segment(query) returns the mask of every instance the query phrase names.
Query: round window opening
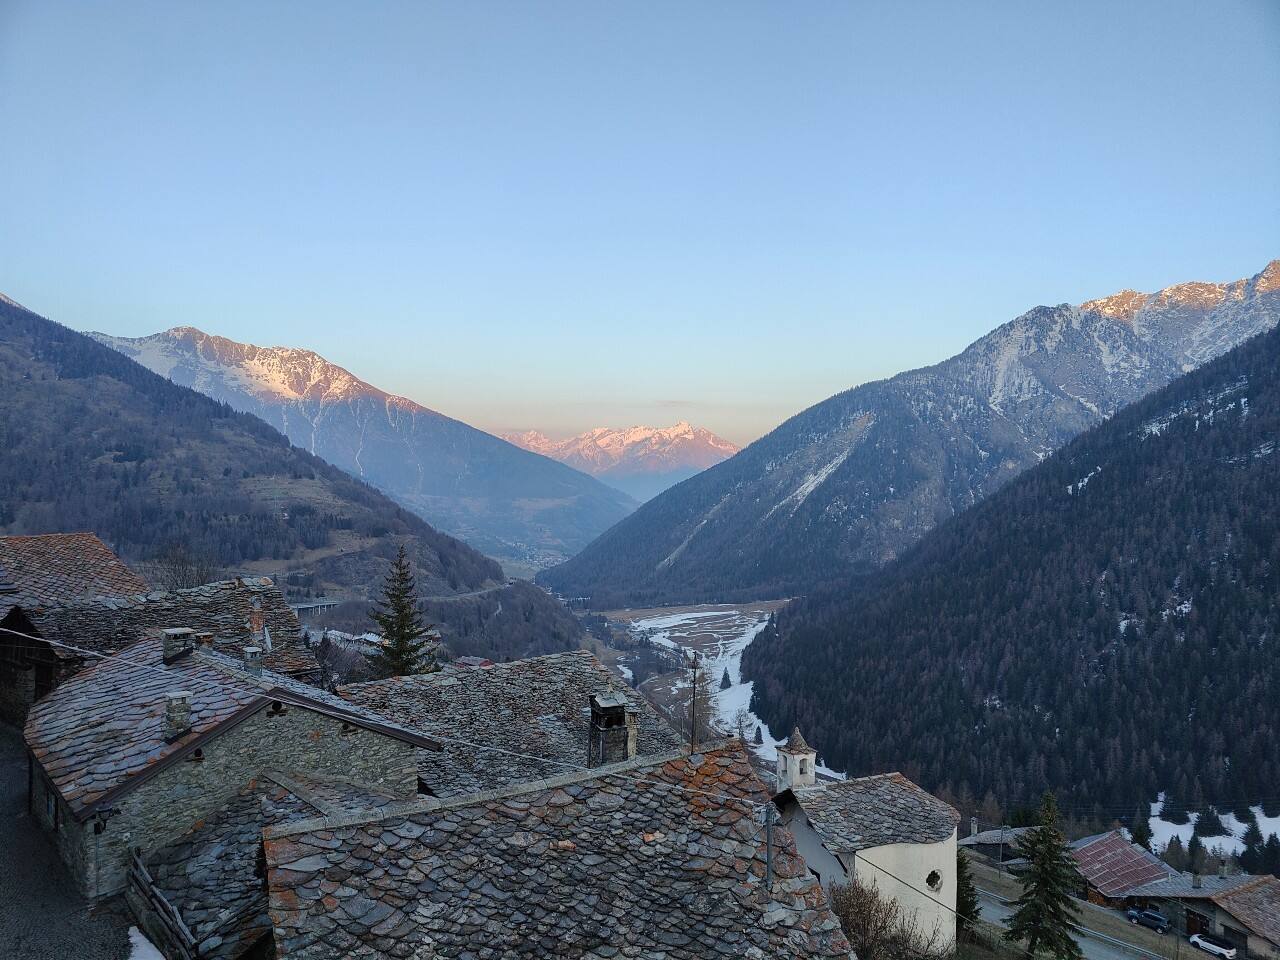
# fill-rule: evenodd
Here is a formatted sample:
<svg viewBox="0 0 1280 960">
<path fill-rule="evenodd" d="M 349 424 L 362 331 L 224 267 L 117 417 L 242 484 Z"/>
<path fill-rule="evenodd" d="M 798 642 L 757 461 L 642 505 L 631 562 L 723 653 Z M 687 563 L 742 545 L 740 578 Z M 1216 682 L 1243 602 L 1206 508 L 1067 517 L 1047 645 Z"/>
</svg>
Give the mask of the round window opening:
<svg viewBox="0 0 1280 960">
<path fill-rule="evenodd" d="M 940 890 L 943 884 L 943 879 L 941 875 L 938 871 L 934 870 L 929 873 L 926 879 L 927 886 L 935 892 Z"/>
</svg>

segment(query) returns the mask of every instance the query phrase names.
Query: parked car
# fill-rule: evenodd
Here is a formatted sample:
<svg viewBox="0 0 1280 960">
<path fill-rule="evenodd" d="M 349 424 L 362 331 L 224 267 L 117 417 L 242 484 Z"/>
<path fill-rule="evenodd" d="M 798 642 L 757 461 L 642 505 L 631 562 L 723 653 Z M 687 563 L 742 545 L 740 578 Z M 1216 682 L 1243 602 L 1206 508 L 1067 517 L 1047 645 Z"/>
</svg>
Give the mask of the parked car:
<svg viewBox="0 0 1280 960">
<path fill-rule="evenodd" d="M 1200 933 L 1191 936 L 1188 941 L 1198 948 L 1216 956 L 1231 960 L 1235 960 L 1237 953 L 1237 947 L 1222 939 L 1209 934 Z"/>
<path fill-rule="evenodd" d="M 1127 911 L 1127 917 L 1131 923 L 1147 927 L 1161 934 L 1167 933 L 1171 926 L 1170 922 L 1165 916 L 1154 910 L 1140 910 L 1132 908 Z"/>
</svg>

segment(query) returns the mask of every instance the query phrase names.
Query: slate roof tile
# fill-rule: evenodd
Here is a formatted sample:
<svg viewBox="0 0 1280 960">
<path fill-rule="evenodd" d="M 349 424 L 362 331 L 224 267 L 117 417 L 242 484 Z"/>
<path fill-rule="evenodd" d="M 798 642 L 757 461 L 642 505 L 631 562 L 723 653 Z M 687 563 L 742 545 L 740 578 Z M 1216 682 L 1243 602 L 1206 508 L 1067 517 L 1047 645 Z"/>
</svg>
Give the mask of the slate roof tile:
<svg viewBox="0 0 1280 960">
<path fill-rule="evenodd" d="M 695 958 L 853 957 L 818 882 L 809 873 L 786 829 L 775 831 L 774 888 L 764 890 L 764 837 L 753 815 L 769 799 L 738 741 L 728 741 L 693 755 L 673 753 L 457 799 L 430 801 L 381 819 L 308 821 L 269 829 L 265 846 L 276 947 L 281 960 L 335 960 L 340 957 L 405 958 L 639 957 L 684 960 Z M 621 799 L 601 806 L 591 800 L 607 795 Z"/>
<path fill-rule="evenodd" d="M 954 809 L 918 786 L 901 774 L 895 772 L 791 790 L 806 817 L 827 848 L 836 853 L 847 853 L 893 843 L 930 843 L 945 840 L 957 827 L 959 815 Z"/>
<path fill-rule="evenodd" d="M 79 533 L 0 537 L 0 610 L 16 605 L 38 604 L 80 598 L 146 593 L 150 588 L 146 581 L 128 567 L 93 533 Z"/>
<path fill-rule="evenodd" d="M 79 648 L 112 653 L 158 630 L 175 626 L 213 634 L 214 649 L 240 656 L 245 646 L 256 645 L 264 649 L 264 666 L 282 673 L 304 673 L 316 670 L 315 658 L 302 646 L 300 623 L 272 579 L 263 577 L 219 581 L 192 588 L 107 597 L 83 598 L 64 602 L 22 605 L 22 611 L 40 636 Z M 266 634 L 256 637 L 251 627 L 257 606 Z M 55 653 L 67 659 L 80 659 L 79 653 L 55 647 Z"/>
<path fill-rule="evenodd" d="M 1260 876 L 1250 882 L 1213 896 L 1213 901 L 1233 916 L 1253 934 L 1270 942 L 1273 946 L 1280 947 L 1280 880 L 1272 876 Z"/>
<path fill-rule="evenodd" d="M 486 668 L 447 668 L 436 673 L 340 686 L 339 697 L 442 740 L 442 751 L 425 756 L 421 774 L 437 796 L 456 796 L 554 776 L 586 764 L 591 695 L 612 691 L 623 696 L 638 715 L 637 756 L 655 755 L 678 749 L 682 741 L 645 699 L 622 685 L 587 651 L 575 651 L 497 664 Z"/>
<path fill-rule="evenodd" d="M 150 636 L 95 664 L 60 685 L 30 710 L 24 734 L 29 748 L 75 816 L 83 816 L 97 801 L 172 755 L 186 749 L 246 709 L 265 705 L 283 695 L 395 735 L 428 745 L 421 736 L 391 723 L 363 708 L 291 678 L 266 671 L 255 677 L 243 671 L 238 660 L 213 650 L 197 648 L 174 662 L 164 664 L 162 639 Z M 166 697 L 175 690 L 190 693 L 191 731 L 173 743 L 166 740 Z"/>
</svg>

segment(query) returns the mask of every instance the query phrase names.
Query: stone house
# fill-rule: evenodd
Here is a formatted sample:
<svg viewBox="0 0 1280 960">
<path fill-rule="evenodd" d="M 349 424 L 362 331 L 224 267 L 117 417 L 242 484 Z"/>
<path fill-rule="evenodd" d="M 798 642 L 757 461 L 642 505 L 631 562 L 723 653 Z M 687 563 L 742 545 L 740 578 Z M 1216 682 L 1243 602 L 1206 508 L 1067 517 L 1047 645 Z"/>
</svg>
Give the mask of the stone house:
<svg viewBox="0 0 1280 960">
<path fill-rule="evenodd" d="M 111 654 L 151 633 L 170 627 L 188 627 L 200 634 L 211 648 L 239 657 L 248 645 L 261 648 L 267 669 L 303 680 L 313 679 L 319 667 L 304 643 L 300 623 L 269 577 L 220 581 L 189 589 L 54 600 L 29 599 L 14 605 L 0 621 L 0 664 L 11 665 L 8 673 L 0 665 L 0 716 L 21 724 L 31 704 L 96 659 L 92 654 Z"/>
<path fill-rule="evenodd" d="M 816 754 L 797 729 L 778 751 L 776 776 L 779 793 L 774 798 L 783 825 L 794 835 L 797 848 L 825 889 L 857 880 L 898 903 L 914 919 L 923 937 L 934 936 L 937 947 L 948 951 L 955 943 L 956 863 L 959 813 L 897 772 L 842 781 L 817 781 Z"/>
<path fill-rule="evenodd" d="M 1226 940 L 1239 948 L 1241 957 L 1280 959 L 1280 879 L 1270 876 L 1235 875 L 1201 876 L 1182 873 L 1175 874 L 1131 889 L 1129 895 L 1131 905 L 1156 909 L 1170 919 L 1175 931 L 1184 937 L 1199 933 L 1207 933 Z"/>
<path fill-rule="evenodd" d="M 599 726 L 594 742 L 590 733 L 601 720 L 601 710 L 611 710 L 623 727 L 620 742 L 629 752 L 624 759 L 662 754 L 678 749 L 684 741 L 643 697 L 623 685 L 588 651 L 573 651 L 496 664 L 449 665 L 434 673 L 340 686 L 335 693 L 344 700 L 440 741 L 440 750 L 422 755 L 423 789 L 436 797 L 452 797 L 546 778 L 585 766 L 590 744 L 616 735 Z"/>
<path fill-rule="evenodd" d="M 771 798 L 754 773 L 743 745 L 737 739 L 710 744 L 691 756 L 685 748 L 460 797 L 433 798 L 393 811 L 291 823 L 266 829 L 265 854 L 277 956 L 291 960 L 337 960 L 345 958 L 561 957 L 565 958 L 648 957 L 681 960 L 721 957 L 743 960 L 854 958 L 820 884 L 809 873 L 788 830 L 775 829 L 770 853 L 759 815 Z M 586 735 L 579 744 L 579 759 L 591 749 Z"/>
<path fill-rule="evenodd" d="M 32 708 L 24 731 L 29 754 L 29 806 L 36 822 L 49 832 L 78 886 L 92 899 L 122 892 L 135 856 L 146 857 L 217 813 L 247 787 L 274 772 L 346 778 L 399 798 L 416 797 L 420 751 L 435 747 L 431 740 L 297 681 L 261 670 L 259 650 L 247 647 L 240 661 L 199 643 L 193 630 L 174 628 L 139 641 L 70 678 Z"/>
<path fill-rule="evenodd" d="M 31 703 L 51 690 L 64 674 L 64 665 L 47 644 L 35 644 L 12 632 L 26 633 L 28 624 L 22 619 L 11 616 L 14 607 L 28 608 L 107 595 L 138 594 L 150 590 L 146 582 L 131 570 L 92 533 L 0 537 L 0 706 L 0 719 L 21 724 Z"/>
</svg>

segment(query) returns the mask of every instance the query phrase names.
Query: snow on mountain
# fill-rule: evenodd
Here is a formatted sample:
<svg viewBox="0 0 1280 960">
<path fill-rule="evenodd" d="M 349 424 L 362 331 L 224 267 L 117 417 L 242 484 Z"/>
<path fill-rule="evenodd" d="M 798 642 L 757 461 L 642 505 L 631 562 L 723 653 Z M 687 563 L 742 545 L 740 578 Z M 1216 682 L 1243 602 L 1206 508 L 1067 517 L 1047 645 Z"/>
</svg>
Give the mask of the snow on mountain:
<svg viewBox="0 0 1280 960">
<path fill-rule="evenodd" d="M 681 421 L 673 426 L 665 428 L 638 426 L 620 429 L 600 427 L 563 440 L 555 440 L 536 430 L 505 434 L 504 438 L 516 445 L 560 461 L 599 478 L 643 500 L 735 454 L 739 448 L 707 430 Z"/>
<path fill-rule="evenodd" d="M 788 595 L 858 568 L 879 565 L 899 555 L 938 523 L 978 501 L 1082 432 L 1175 378 L 1280 321 L 1280 261 L 1273 261 L 1257 276 L 1228 283 L 1181 283 L 1151 294 L 1128 290 L 1078 305 L 1039 306 L 1002 325 L 945 362 L 851 389 L 803 411 L 723 463 L 650 501 L 569 562 L 543 575 L 543 582 L 570 595 L 600 597 L 618 605 L 643 596 L 646 602 L 714 602 Z"/>
<path fill-rule="evenodd" d="M 629 497 L 576 470 L 513 445 L 407 399 L 384 392 L 310 350 L 246 344 L 184 326 L 136 339 L 93 333 L 88 335 L 173 381 L 258 416 L 280 429 L 293 443 L 368 481 L 437 527 L 497 557 L 539 567 L 575 552 L 635 507 Z"/>
</svg>

